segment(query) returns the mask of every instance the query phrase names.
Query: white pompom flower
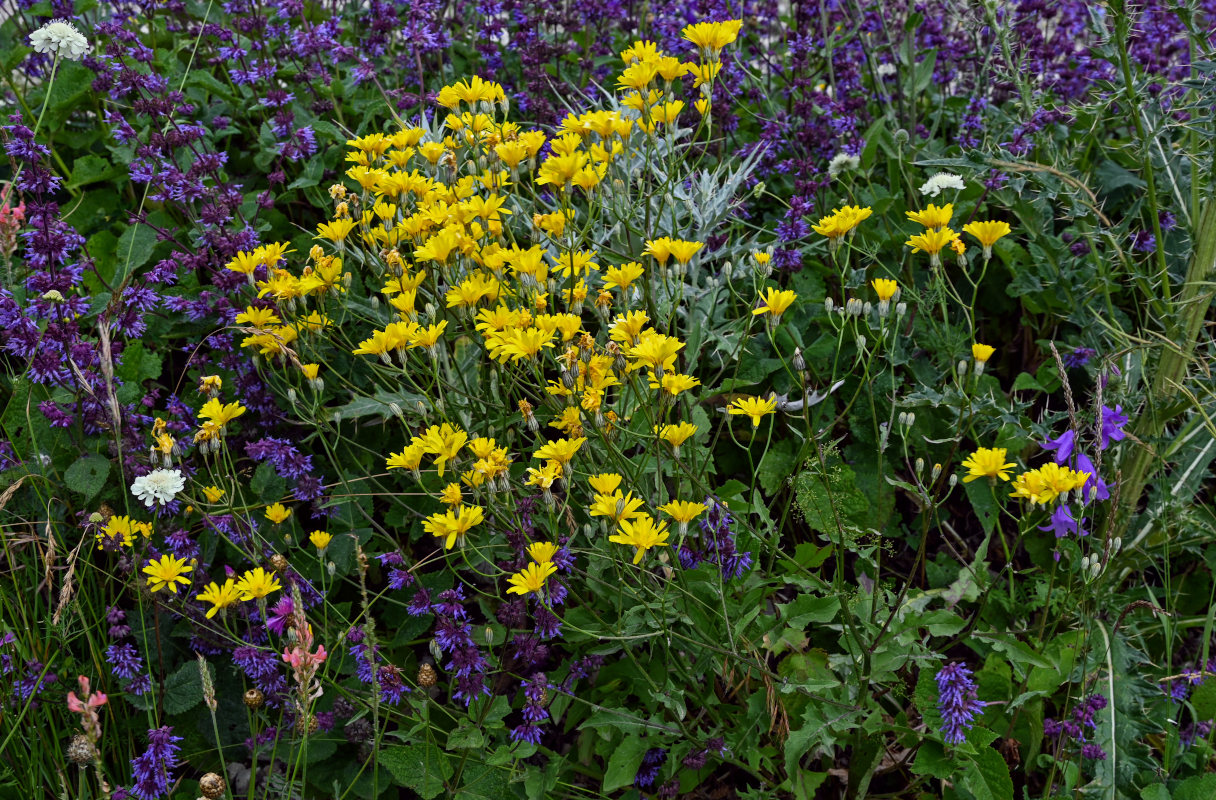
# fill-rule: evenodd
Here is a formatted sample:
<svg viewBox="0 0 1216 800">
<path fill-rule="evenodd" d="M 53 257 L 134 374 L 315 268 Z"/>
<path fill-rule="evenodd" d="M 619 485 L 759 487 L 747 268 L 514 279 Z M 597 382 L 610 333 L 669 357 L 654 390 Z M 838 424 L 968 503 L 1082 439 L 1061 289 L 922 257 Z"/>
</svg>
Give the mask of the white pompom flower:
<svg viewBox="0 0 1216 800">
<path fill-rule="evenodd" d="M 86 37 L 72 24 L 65 19 L 54 19 L 29 35 L 30 44 L 36 52 L 55 55 L 78 62 L 92 49 Z"/>
<path fill-rule="evenodd" d="M 156 503 L 165 504 L 173 500 L 177 493 L 181 492 L 186 485 L 180 470 L 156 469 L 143 476 L 137 477 L 131 486 L 131 493 L 151 509 Z"/>
</svg>

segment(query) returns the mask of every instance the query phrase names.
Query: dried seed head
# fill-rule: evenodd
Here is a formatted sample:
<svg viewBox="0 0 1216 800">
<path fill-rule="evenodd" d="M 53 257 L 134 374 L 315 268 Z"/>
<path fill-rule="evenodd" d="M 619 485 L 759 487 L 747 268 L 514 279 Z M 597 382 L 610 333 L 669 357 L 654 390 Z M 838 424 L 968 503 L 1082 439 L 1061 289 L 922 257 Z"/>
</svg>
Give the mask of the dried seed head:
<svg viewBox="0 0 1216 800">
<path fill-rule="evenodd" d="M 427 663 L 423 663 L 419 667 L 416 681 L 419 686 L 427 688 L 433 687 L 437 684 L 438 680 L 437 672 L 431 664 Z"/>
<path fill-rule="evenodd" d="M 248 708 L 255 709 L 260 708 L 264 702 L 264 695 L 262 691 L 255 688 L 251 688 L 244 693 L 243 698 L 244 703 Z"/>
<path fill-rule="evenodd" d="M 78 734 L 71 739 L 66 749 L 66 756 L 70 762 L 80 765 L 84 765 L 90 763 L 94 758 L 96 754 L 96 749 L 90 740 L 84 734 Z"/>
<path fill-rule="evenodd" d="M 289 561 L 284 555 L 276 553 L 270 557 L 269 562 L 272 569 L 280 573 L 289 567 Z"/>
<path fill-rule="evenodd" d="M 215 773 L 206 773 L 199 781 L 200 789 L 204 797 L 215 800 L 224 796 L 226 788 L 226 784 L 223 778 L 219 775 Z"/>
</svg>

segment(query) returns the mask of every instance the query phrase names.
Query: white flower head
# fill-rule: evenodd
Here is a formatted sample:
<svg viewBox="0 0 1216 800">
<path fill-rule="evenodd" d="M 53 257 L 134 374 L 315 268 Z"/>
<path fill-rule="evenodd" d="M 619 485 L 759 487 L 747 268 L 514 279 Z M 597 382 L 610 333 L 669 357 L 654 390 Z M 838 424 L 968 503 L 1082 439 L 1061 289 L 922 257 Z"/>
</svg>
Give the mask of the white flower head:
<svg viewBox="0 0 1216 800">
<path fill-rule="evenodd" d="M 919 188 L 919 192 L 923 195 L 933 197 L 937 197 L 943 189 L 953 189 L 961 191 L 965 188 L 965 181 L 960 177 L 951 173 L 939 172 L 934 175 L 923 185 Z"/>
<path fill-rule="evenodd" d="M 829 164 L 828 170 L 829 176 L 834 179 L 838 177 L 842 172 L 856 170 L 860 167 L 860 161 L 859 157 L 842 152 L 833 157 Z"/>
<path fill-rule="evenodd" d="M 186 484 L 179 470 L 156 469 L 143 476 L 137 477 L 131 486 L 131 493 L 149 508 L 158 503 L 165 504 L 173 500 L 177 493 L 183 490 Z"/>
<path fill-rule="evenodd" d="M 29 35 L 30 43 L 36 52 L 61 56 L 69 60 L 78 61 L 91 50 L 91 46 L 85 36 L 79 32 L 73 24 L 63 19 L 54 19 Z"/>
</svg>

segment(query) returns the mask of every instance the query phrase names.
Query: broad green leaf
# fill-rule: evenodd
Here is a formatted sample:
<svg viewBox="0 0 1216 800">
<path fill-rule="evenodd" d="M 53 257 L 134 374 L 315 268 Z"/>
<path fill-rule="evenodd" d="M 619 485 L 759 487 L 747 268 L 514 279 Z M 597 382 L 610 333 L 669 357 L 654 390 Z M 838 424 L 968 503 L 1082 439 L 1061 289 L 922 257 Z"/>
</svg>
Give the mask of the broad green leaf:
<svg viewBox="0 0 1216 800">
<path fill-rule="evenodd" d="M 445 783 L 455 772 L 447 755 L 435 744 L 428 742 L 422 742 L 403 746 L 391 746 L 384 749 L 379 756 L 380 763 L 388 769 L 397 784 L 412 789 L 425 800 L 431 800 L 444 792 Z"/>
<path fill-rule="evenodd" d="M 979 800 L 1013 800 L 1014 794 L 1013 785 L 1005 759 L 994 748 L 984 747 L 975 753 L 965 768 L 963 781 L 967 789 Z"/>
<path fill-rule="evenodd" d="M 605 770 L 601 792 L 606 795 L 633 782 L 645 753 L 649 748 L 648 742 L 637 735 L 629 735 L 612 750 Z"/>
<path fill-rule="evenodd" d="M 73 463 L 65 472 L 64 477 L 69 489 L 81 493 L 86 501 L 91 500 L 104 488 L 111 466 L 110 460 L 98 454 L 86 454 Z"/>
</svg>

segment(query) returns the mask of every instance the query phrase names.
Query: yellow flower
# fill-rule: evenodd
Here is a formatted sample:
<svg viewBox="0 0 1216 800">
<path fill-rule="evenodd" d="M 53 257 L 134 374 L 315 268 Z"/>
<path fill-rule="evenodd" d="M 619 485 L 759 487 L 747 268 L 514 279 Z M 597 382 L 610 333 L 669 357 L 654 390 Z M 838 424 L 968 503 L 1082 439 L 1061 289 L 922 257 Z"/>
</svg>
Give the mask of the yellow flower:
<svg viewBox="0 0 1216 800">
<path fill-rule="evenodd" d="M 327 239 L 336 243 L 341 242 L 347 237 L 355 226 L 355 222 L 350 219 L 339 219 L 326 223 L 322 223 L 318 225 L 317 230 L 318 234 L 315 238 Z"/>
<path fill-rule="evenodd" d="M 310 381 L 314 381 L 317 379 L 319 372 L 319 365 L 315 363 L 301 364 L 301 371 L 305 378 Z"/>
<path fill-rule="evenodd" d="M 213 581 L 206 586 L 203 592 L 196 595 L 196 600 L 211 603 L 212 607 L 206 613 L 206 618 L 210 619 L 220 610 L 231 606 L 240 599 L 240 591 L 236 588 L 235 581 L 229 577 L 222 586 Z"/>
<path fill-rule="evenodd" d="M 677 262 L 683 264 L 688 263 L 691 259 L 704 245 L 702 242 L 679 240 L 669 240 L 667 245 L 670 252 Z"/>
<path fill-rule="evenodd" d="M 797 295 L 793 290 L 778 290 L 773 287 L 768 287 L 763 298 L 763 304 L 752 310 L 752 315 L 770 314 L 775 322 L 780 320 L 781 315 L 796 301 Z"/>
<path fill-rule="evenodd" d="M 463 501 L 460 483 L 448 483 L 441 492 L 440 502 L 446 505 L 455 506 L 459 506 Z"/>
<path fill-rule="evenodd" d="M 213 486 L 204 487 L 203 490 L 204 496 L 208 503 L 216 503 L 220 501 L 226 493 L 226 490 L 212 485 Z"/>
<path fill-rule="evenodd" d="M 665 264 L 672 254 L 670 247 L 672 240 L 666 236 L 655 240 L 646 240 L 646 246 L 645 253 L 651 256 L 661 264 Z"/>
<path fill-rule="evenodd" d="M 906 211 L 907 218 L 922 225 L 928 229 L 938 229 L 948 226 L 953 213 L 953 205 L 949 204 L 939 207 L 930 203 L 923 211 Z"/>
<path fill-rule="evenodd" d="M 527 468 L 527 476 L 525 484 L 535 486 L 547 491 L 551 489 L 553 485 L 562 475 L 562 466 L 560 462 L 550 461 L 538 468 L 531 467 Z"/>
<path fill-rule="evenodd" d="M 990 258 L 993 245 L 998 240 L 1012 231 L 1009 224 L 1002 221 L 980 221 L 968 223 L 963 227 L 963 231 L 975 237 L 982 244 L 985 259 Z"/>
<path fill-rule="evenodd" d="M 977 343 L 972 344 L 972 353 L 974 360 L 980 363 L 986 363 L 995 352 L 995 348 L 988 345 Z"/>
<path fill-rule="evenodd" d="M 655 431 L 660 438 L 668 442 L 677 454 L 682 444 L 697 432 L 697 426 L 688 422 L 679 422 L 681 423 L 656 426 Z"/>
<path fill-rule="evenodd" d="M 607 267 L 604 274 L 604 287 L 608 289 L 618 288 L 625 291 L 630 285 L 644 274 L 644 268 L 638 262 L 629 262 L 623 265 Z"/>
<path fill-rule="evenodd" d="M 636 548 L 633 560 L 633 564 L 638 564 L 649 549 L 660 546 L 666 546 L 669 534 L 667 523 L 658 523 L 652 516 L 644 515 L 635 520 L 621 520 L 618 533 L 609 537 L 610 542 L 631 546 Z"/>
<path fill-rule="evenodd" d="M 684 374 L 668 372 L 663 375 L 661 380 L 656 380 L 655 373 L 651 372 L 648 385 L 653 389 L 661 389 L 672 396 L 676 396 L 697 386 L 701 385 L 700 381 L 694 377 Z"/>
<path fill-rule="evenodd" d="M 910 237 L 906 245 L 912 247 L 912 252 L 926 251 L 936 260 L 941 250 L 950 244 L 956 238 L 957 234 L 947 226 L 937 230 L 928 230 L 924 233 Z"/>
<path fill-rule="evenodd" d="M 522 595 L 541 592 L 545 585 L 547 578 L 557 571 L 557 567 L 550 562 L 528 564 L 522 571 L 512 575 L 507 579 L 510 586 L 506 592 Z"/>
<path fill-rule="evenodd" d="M 641 366 L 646 366 L 652 369 L 661 368 L 665 370 L 674 368 L 677 352 L 685 346 L 676 338 L 653 332 L 647 332 L 639 337 L 638 343 L 629 349 L 628 354 L 630 358 L 635 359 L 634 368 Z"/>
<path fill-rule="evenodd" d="M 412 444 L 400 453 L 391 453 L 386 460 L 386 465 L 387 469 L 407 469 L 413 471 L 418 470 L 425 452 L 421 444 Z"/>
<path fill-rule="evenodd" d="M 247 409 L 238 402 L 223 404 L 216 398 L 212 398 L 203 405 L 198 414 L 200 420 L 209 420 L 222 429 L 228 422 L 245 413 Z"/>
<path fill-rule="evenodd" d="M 258 328 L 267 328 L 281 324 L 281 320 L 272 308 L 260 308 L 252 306 L 247 306 L 244 311 L 238 314 L 234 320 L 235 324 L 247 324 L 251 327 Z"/>
<path fill-rule="evenodd" d="M 281 588 L 281 584 L 277 580 L 274 573 L 265 571 L 262 567 L 258 567 L 245 572 L 236 586 L 241 595 L 241 600 L 248 601 L 262 598 Z"/>
<path fill-rule="evenodd" d="M 774 398 L 763 399 L 756 397 L 741 397 L 734 400 L 728 407 L 729 415 L 745 415 L 750 417 L 754 427 L 758 427 L 760 421 L 764 415 L 776 413 L 776 402 Z"/>
<path fill-rule="evenodd" d="M 846 206 L 839 209 L 835 209 L 832 214 L 821 219 L 817 225 L 811 226 L 814 231 L 829 238 L 834 244 L 838 244 L 840 239 L 847 234 L 851 233 L 860 223 L 872 215 L 871 207 Z"/>
<path fill-rule="evenodd" d="M 444 539 L 444 549 L 451 549 L 459 543 L 463 543 L 464 537 L 472 527 L 484 521 L 484 509 L 478 506 L 463 506 L 454 511 L 440 512 L 433 514 L 423 522 L 423 529 L 434 537 Z"/>
<path fill-rule="evenodd" d="M 707 509 L 706 504 L 686 501 L 672 501 L 662 506 L 658 506 L 658 510 L 673 518 L 679 524 L 679 532 L 682 534 L 686 532 L 688 524 Z"/>
<path fill-rule="evenodd" d="M 893 280 L 880 278 L 872 281 L 872 285 L 881 303 L 882 302 L 889 302 L 896 294 L 899 290 L 897 282 Z"/>
<path fill-rule="evenodd" d="M 1016 467 L 1015 463 L 1005 462 L 1007 449 L 1003 448 L 984 448 L 980 447 L 972 455 L 962 462 L 962 466 L 969 470 L 968 475 L 962 479 L 965 484 L 982 477 L 996 478 L 1002 481 L 1009 481 L 1007 471 Z"/>
<path fill-rule="evenodd" d="M 702 54 L 716 60 L 721 50 L 736 40 L 742 26 L 742 20 L 730 20 L 719 22 L 703 22 L 689 25 L 682 30 L 683 38 L 698 47 Z"/>
<path fill-rule="evenodd" d="M 559 439 L 546 443 L 533 454 L 534 458 L 555 461 L 563 465 L 569 463 L 575 454 L 587 440 L 584 436 L 572 439 Z"/>
<path fill-rule="evenodd" d="M 593 502 L 588 511 L 590 517 L 606 517 L 612 519 L 614 523 L 643 516 L 643 512 L 639 510 L 643 503 L 642 499 L 633 497 L 632 492 L 625 494 L 618 491 L 611 494 L 598 494 L 594 497 Z"/>
<path fill-rule="evenodd" d="M 332 540 L 332 534 L 324 531 L 317 530 L 312 532 L 309 537 L 309 541 L 320 551 L 324 551 L 329 545 Z"/>
<path fill-rule="evenodd" d="M 588 479 L 589 483 L 596 493 L 609 495 L 614 493 L 618 489 L 622 479 L 621 475 L 614 473 L 603 473 L 592 476 Z"/>
<path fill-rule="evenodd" d="M 178 584 L 189 585 L 191 580 L 182 575 L 192 571 L 194 567 L 187 564 L 184 559 L 179 559 L 171 555 L 165 555 L 156 560 L 151 560 L 141 571 L 148 576 L 147 582 L 153 593 L 165 588 L 176 594 Z"/>
<path fill-rule="evenodd" d="M 532 543 L 527 547 L 527 551 L 532 560 L 539 564 L 543 564 L 552 561 L 553 556 L 557 553 L 560 548 L 554 543 L 541 541 Z"/>
<path fill-rule="evenodd" d="M 416 437 L 415 441 L 421 446 L 424 452 L 435 456 L 434 462 L 439 476 L 443 476 L 447 462 L 455 457 L 467 441 L 467 433 L 445 422 L 442 426 L 432 426 L 420 437 Z"/>
<path fill-rule="evenodd" d="M 149 523 L 132 520 L 127 516 L 112 515 L 103 528 L 96 532 L 95 537 L 101 547 L 103 542 L 108 542 L 112 544 L 117 540 L 124 546 L 133 546 L 137 534 L 142 535 L 145 539 L 151 537 L 152 529 Z"/>
<path fill-rule="evenodd" d="M 265 508 L 265 517 L 275 524 L 280 524 L 290 517 L 292 511 L 281 504 L 281 503 L 277 502 Z"/>
<path fill-rule="evenodd" d="M 236 254 L 226 265 L 226 269 L 243 274 L 250 275 L 261 265 L 261 260 L 255 253 L 242 251 Z"/>
<path fill-rule="evenodd" d="M 209 375 L 200 377 L 199 393 L 213 396 L 217 395 L 222 387 L 222 377 L 215 375 Z"/>
</svg>

